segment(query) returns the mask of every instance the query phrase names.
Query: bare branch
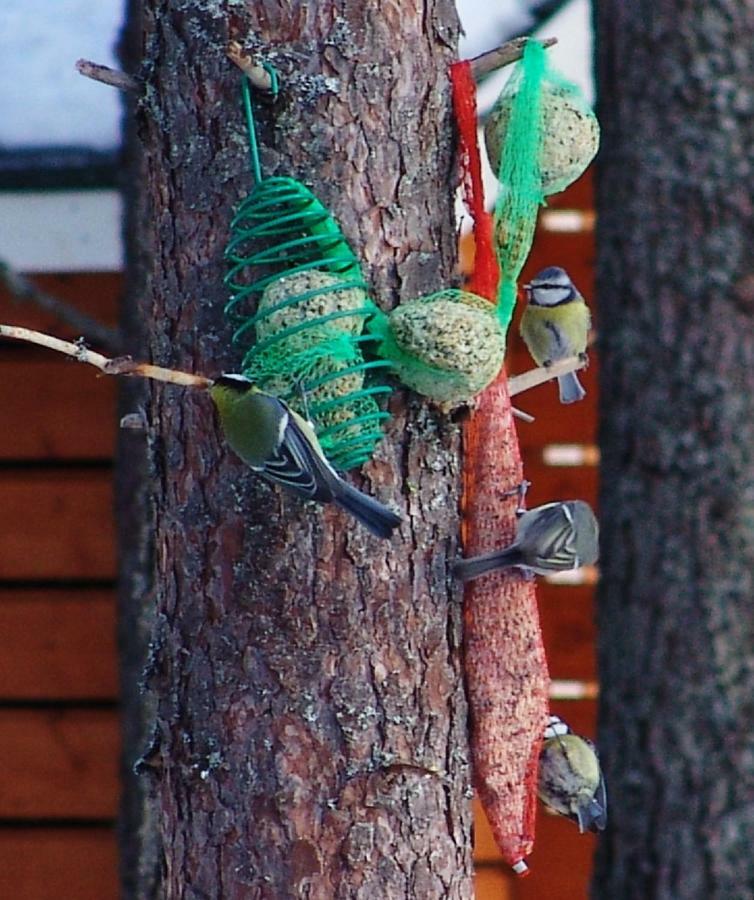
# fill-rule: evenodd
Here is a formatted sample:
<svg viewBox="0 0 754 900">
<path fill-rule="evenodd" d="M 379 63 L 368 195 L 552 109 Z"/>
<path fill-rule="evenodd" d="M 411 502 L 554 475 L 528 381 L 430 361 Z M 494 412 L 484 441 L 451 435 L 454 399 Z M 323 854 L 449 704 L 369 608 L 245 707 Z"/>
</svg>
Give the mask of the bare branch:
<svg viewBox="0 0 754 900">
<path fill-rule="evenodd" d="M 112 359 L 88 349 L 83 342 L 68 342 L 40 332 L 18 326 L 0 325 L 0 336 L 43 346 L 95 367 L 105 374 L 112 375 L 131 375 L 183 386 L 206 389 L 214 383 L 207 377 L 133 361 L 130 357 L 123 356 Z"/>
<path fill-rule="evenodd" d="M 135 361 L 127 356 L 109 360 L 103 370 L 105 374 L 116 375 L 131 375 L 178 385 L 205 389 L 210 387 L 213 383 L 212 379 L 203 376 L 176 370 L 169 369 Z"/>
<path fill-rule="evenodd" d="M 473 77 L 477 82 L 491 72 L 508 65 L 522 58 L 526 44 L 530 37 L 519 37 L 469 60 Z M 544 38 L 540 42 L 546 48 L 550 47 L 557 43 L 557 38 Z"/>
<path fill-rule="evenodd" d="M 269 73 L 252 58 L 244 52 L 242 44 L 239 41 L 233 40 L 228 43 L 226 52 L 229 59 L 247 76 L 254 87 L 262 91 L 272 91 L 272 79 Z"/>
<path fill-rule="evenodd" d="M 535 417 L 526 412 L 515 407 L 512 407 L 512 412 L 514 417 L 519 419 L 529 424 L 533 423 L 535 421 Z"/>
<path fill-rule="evenodd" d="M 120 341 L 117 332 L 42 290 L 20 274 L 11 269 L 9 265 L 0 260 L 0 284 L 6 288 L 14 300 L 22 302 L 30 302 L 80 333 L 88 340 L 97 345 L 116 353 L 121 351 Z"/>
<path fill-rule="evenodd" d="M 75 64 L 77 71 L 84 76 L 91 79 L 114 87 L 123 91 L 139 91 L 142 87 L 140 80 L 133 76 L 107 66 L 83 59 L 79 59 Z"/>
<path fill-rule="evenodd" d="M 555 378 L 584 368 L 588 365 L 587 361 L 578 356 L 574 356 L 554 363 L 549 366 L 536 368 L 517 376 L 512 376 L 508 378 L 509 395 L 513 396 L 537 386 Z"/>
<path fill-rule="evenodd" d="M 92 365 L 109 375 L 131 375 L 184 386 L 207 389 L 214 382 L 208 377 L 134 361 L 128 355 L 111 358 L 87 349 L 83 341 L 69 342 L 44 333 L 18 326 L 0 325 L 0 336 L 40 345 L 72 357 L 81 362 Z M 540 367 L 508 379 L 508 386 L 510 397 L 557 377 L 586 367 L 587 362 L 580 357 L 574 356 L 555 363 L 548 367 Z M 529 414 L 514 408 L 514 415 L 527 422 L 535 421 Z"/>
</svg>

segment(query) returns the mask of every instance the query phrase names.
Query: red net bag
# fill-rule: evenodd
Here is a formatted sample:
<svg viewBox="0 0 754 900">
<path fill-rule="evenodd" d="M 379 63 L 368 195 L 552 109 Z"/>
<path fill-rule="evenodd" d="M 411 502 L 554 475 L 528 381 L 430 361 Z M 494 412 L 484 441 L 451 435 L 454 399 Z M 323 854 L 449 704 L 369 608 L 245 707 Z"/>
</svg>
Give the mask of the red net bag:
<svg viewBox="0 0 754 900">
<path fill-rule="evenodd" d="M 504 859 L 521 875 L 528 871 L 525 858 L 533 849 L 539 750 L 548 712 L 549 679 L 533 583 L 525 580 L 515 569 L 490 574 L 468 584 L 465 591 L 465 672 L 472 719 L 472 757 L 476 787 L 497 844 Z M 524 476 L 507 383 L 504 372 L 480 397 L 464 431 L 464 510 L 463 543 L 466 555 L 481 554 L 511 542 L 515 531 L 516 489 Z M 475 87 L 468 62 L 460 62 L 451 67 L 454 105 L 460 135 L 464 199 L 473 218 L 476 251 L 471 290 L 492 300 L 497 294 L 498 270 L 492 242 L 491 217 L 485 212 L 477 136 Z"/>
</svg>

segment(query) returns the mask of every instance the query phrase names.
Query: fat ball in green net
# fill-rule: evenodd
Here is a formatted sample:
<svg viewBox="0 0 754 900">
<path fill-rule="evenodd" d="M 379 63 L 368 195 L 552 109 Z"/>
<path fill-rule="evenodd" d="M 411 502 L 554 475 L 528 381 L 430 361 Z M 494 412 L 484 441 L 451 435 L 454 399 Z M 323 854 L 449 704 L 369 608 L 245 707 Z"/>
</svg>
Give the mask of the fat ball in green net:
<svg viewBox="0 0 754 900">
<path fill-rule="evenodd" d="M 234 343 L 247 347 L 241 369 L 264 390 L 281 397 L 300 413 L 310 417 L 326 456 L 336 469 L 346 470 L 367 462 L 382 437 L 382 424 L 390 415 L 377 405 L 377 396 L 390 394 L 390 387 L 379 379 L 379 367 L 387 368 L 385 361 L 365 360 L 363 349 L 373 338 L 363 332 L 366 321 L 378 311 L 366 291 L 358 261 L 331 214 L 304 185 L 290 178 L 272 177 L 260 181 L 240 205 L 231 224 L 231 236 L 225 254 L 231 266 L 225 280 L 232 294 L 224 310 L 235 326 Z"/>
<path fill-rule="evenodd" d="M 361 335 L 366 319 L 376 312 L 376 308 L 362 287 L 350 280 L 315 269 L 280 276 L 265 286 L 254 321 L 258 340 L 245 359 L 245 373 L 263 389 L 284 398 L 302 415 L 308 414 L 315 423 L 321 445 L 335 467 L 346 467 L 352 458 L 370 454 L 375 441 L 374 424 L 377 409 L 372 390 L 364 385 L 369 364 L 364 361 Z"/>
<path fill-rule="evenodd" d="M 258 341 L 262 341 L 274 334 L 282 332 L 302 322 L 327 316 L 330 322 L 339 329 L 354 334 L 359 334 L 363 331 L 365 315 L 373 314 L 374 306 L 366 293 L 360 286 L 331 273 L 314 269 L 281 276 L 264 288 L 255 317 L 255 328 Z"/>
<path fill-rule="evenodd" d="M 548 68 L 544 74 L 540 100 L 541 142 L 539 153 L 539 165 L 542 193 L 547 196 L 562 191 L 582 174 L 596 154 L 599 146 L 599 126 L 595 115 L 579 89 L 555 74 L 556 81 L 551 80 L 553 71 Z M 488 116 L 484 130 L 487 153 L 493 172 L 498 173 L 500 169 L 501 149 L 507 138 L 513 99 L 508 84 Z"/>
<path fill-rule="evenodd" d="M 538 210 L 545 201 L 545 196 L 560 191 L 582 174 L 598 149 L 599 129 L 594 114 L 578 88 L 554 70 L 548 63 L 544 47 L 538 41 L 528 40 L 523 55 L 493 108 L 485 127 L 485 141 L 491 165 L 501 184 L 495 210 L 495 238 L 501 273 L 497 312 L 502 326 L 507 329 L 515 303 L 517 281 L 533 242 Z"/>
<path fill-rule="evenodd" d="M 495 379 L 503 363 L 505 348 L 505 335 L 496 315 L 494 305 L 483 297 L 458 289 L 448 289 L 403 303 L 387 316 L 381 314 L 370 323 L 369 330 L 380 338 L 379 354 L 390 362 L 394 371 L 402 382 L 447 410 L 469 401 Z"/>
</svg>

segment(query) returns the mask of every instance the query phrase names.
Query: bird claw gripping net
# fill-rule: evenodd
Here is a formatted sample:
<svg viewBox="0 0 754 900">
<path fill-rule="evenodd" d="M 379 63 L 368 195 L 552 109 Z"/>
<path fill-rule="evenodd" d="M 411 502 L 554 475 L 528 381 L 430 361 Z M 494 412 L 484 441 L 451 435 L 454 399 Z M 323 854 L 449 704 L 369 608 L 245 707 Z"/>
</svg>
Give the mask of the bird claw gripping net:
<svg viewBox="0 0 754 900">
<path fill-rule="evenodd" d="M 260 178 L 248 83 L 244 77 L 243 90 L 256 184 L 234 215 L 225 256 L 230 266 L 224 281 L 232 293 L 224 311 L 235 327 L 233 342 L 245 349 L 242 371 L 262 389 L 279 396 L 312 421 L 325 454 L 336 469 L 346 470 L 367 462 L 382 434 L 382 423 L 390 416 L 377 406 L 377 397 L 392 391 L 375 376 L 390 365 L 384 360 L 366 360 L 364 351 L 375 338 L 363 329 L 378 310 L 368 294 L 356 257 L 329 211 L 302 183 L 287 177 Z"/>
</svg>

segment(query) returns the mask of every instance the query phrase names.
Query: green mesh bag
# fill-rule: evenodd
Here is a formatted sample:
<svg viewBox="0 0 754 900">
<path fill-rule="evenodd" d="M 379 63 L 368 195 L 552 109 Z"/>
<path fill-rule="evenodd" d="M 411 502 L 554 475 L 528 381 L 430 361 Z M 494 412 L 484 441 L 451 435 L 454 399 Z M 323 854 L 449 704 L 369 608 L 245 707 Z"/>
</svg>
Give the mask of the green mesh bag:
<svg viewBox="0 0 754 900">
<path fill-rule="evenodd" d="M 496 315 L 495 308 L 489 301 L 475 294 L 456 289 L 448 289 L 402 303 L 387 316 L 381 313 L 370 322 L 369 329 L 380 341 L 378 353 L 390 362 L 395 373 L 403 383 L 447 409 L 469 401 L 495 379 L 503 363 L 505 348 L 505 335 Z"/>
<path fill-rule="evenodd" d="M 224 254 L 230 265 L 225 281 L 232 295 L 224 310 L 235 327 L 233 342 L 245 349 L 242 371 L 262 389 L 280 397 L 312 421 L 325 454 L 336 469 L 345 470 L 366 463 L 382 435 L 382 423 L 390 416 L 377 405 L 377 396 L 391 393 L 391 388 L 377 377 L 389 367 L 386 361 L 365 359 L 365 346 L 376 341 L 364 326 L 378 311 L 368 295 L 356 257 L 330 213 L 303 184 L 286 177 L 261 178 L 248 85 L 244 77 L 244 96 L 256 184 L 240 205 L 231 223 L 231 237 Z"/>
<path fill-rule="evenodd" d="M 503 327 L 507 328 L 515 303 L 516 283 L 532 245 L 538 210 L 545 201 L 545 196 L 561 191 L 582 174 L 596 153 L 599 145 L 599 127 L 595 116 L 579 89 L 549 66 L 543 45 L 530 39 L 526 45 L 523 58 L 516 66 L 489 116 L 485 126 L 485 142 L 490 163 L 501 184 L 495 211 L 495 236 L 501 273 L 498 312 Z"/>
</svg>

